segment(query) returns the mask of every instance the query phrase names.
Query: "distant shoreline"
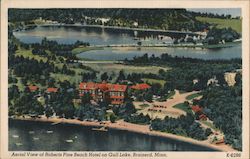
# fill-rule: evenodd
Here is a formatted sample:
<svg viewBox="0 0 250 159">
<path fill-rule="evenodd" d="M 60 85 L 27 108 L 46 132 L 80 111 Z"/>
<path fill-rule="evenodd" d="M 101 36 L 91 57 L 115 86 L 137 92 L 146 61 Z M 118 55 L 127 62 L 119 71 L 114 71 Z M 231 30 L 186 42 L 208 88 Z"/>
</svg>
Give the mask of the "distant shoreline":
<svg viewBox="0 0 250 159">
<path fill-rule="evenodd" d="M 95 127 L 102 127 L 104 126 L 109 129 L 122 130 L 152 136 L 154 136 L 166 138 L 182 142 L 184 142 L 192 144 L 199 146 L 210 148 L 218 151 L 229 152 L 233 151 L 237 151 L 232 148 L 228 145 L 223 144 L 217 145 L 212 144 L 207 142 L 208 141 L 200 141 L 190 138 L 182 136 L 174 135 L 175 134 L 166 133 L 158 131 L 152 131 L 150 130 L 148 125 L 142 125 L 129 123 L 122 121 L 117 121 L 116 123 L 112 123 L 108 121 L 103 122 L 103 124 L 99 123 L 101 122 L 93 121 L 82 121 L 75 119 L 55 118 L 48 118 L 44 117 L 40 118 L 32 118 L 17 117 L 13 118 L 9 118 L 15 120 L 29 121 L 42 122 L 60 124 L 60 123 L 78 125 L 82 126 Z"/>
</svg>

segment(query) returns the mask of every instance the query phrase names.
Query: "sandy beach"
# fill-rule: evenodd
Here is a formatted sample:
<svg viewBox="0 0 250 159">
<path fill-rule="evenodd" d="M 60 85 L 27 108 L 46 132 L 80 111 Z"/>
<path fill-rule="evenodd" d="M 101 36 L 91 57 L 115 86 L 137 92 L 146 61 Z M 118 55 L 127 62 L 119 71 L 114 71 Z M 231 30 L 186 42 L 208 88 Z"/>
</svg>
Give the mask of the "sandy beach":
<svg viewBox="0 0 250 159">
<path fill-rule="evenodd" d="M 221 144 L 217 145 L 209 143 L 206 139 L 206 141 L 201 141 L 186 137 L 163 132 L 156 131 L 152 131 L 149 129 L 149 125 L 140 125 L 126 122 L 122 120 L 116 121 L 115 123 L 111 123 L 110 121 L 99 122 L 95 121 L 82 121 L 75 119 L 55 118 L 48 118 L 44 117 L 38 118 L 32 118 L 16 117 L 12 119 L 20 120 L 33 121 L 43 122 L 47 122 L 57 124 L 63 123 L 68 124 L 73 124 L 85 126 L 101 127 L 105 126 L 106 128 L 111 129 L 123 130 L 147 135 L 163 137 L 183 142 L 187 142 L 193 144 L 203 146 L 214 149 L 220 151 L 229 152 L 236 151 L 238 150 L 234 150 L 231 146 L 225 144 Z"/>
</svg>

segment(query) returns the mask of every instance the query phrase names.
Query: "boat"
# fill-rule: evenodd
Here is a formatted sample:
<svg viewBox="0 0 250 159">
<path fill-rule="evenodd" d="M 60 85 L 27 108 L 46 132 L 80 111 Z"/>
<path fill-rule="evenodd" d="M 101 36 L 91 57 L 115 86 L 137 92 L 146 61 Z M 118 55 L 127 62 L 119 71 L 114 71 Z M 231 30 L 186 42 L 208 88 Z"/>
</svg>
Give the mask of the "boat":
<svg viewBox="0 0 250 159">
<path fill-rule="evenodd" d="M 107 132 L 109 130 L 105 127 L 100 127 L 102 128 L 92 128 L 93 131 L 98 131 Z"/>
<path fill-rule="evenodd" d="M 17 135 L 12 135 L 13 138 L 19 138 L 19 136 Z"/>
<path fill-rule="evenodd" d="M 49 134 L 54 132 L 49 130 L 45 132 L 47 132 Z"/>
<path fill-rule="evenodd" d="M 60 122 L 53 122 L 55 123 L 51 123 L 51 125 L 56 125 L 62 123 Z"/>
<path fill-rule="evenodd" d="M 16 143 L 16 146 L 22 146 L 24 144 L 20 143 Z"/>
<path fill-rule="evenodd" d="M 68 140 L 64 140 L 68 143 L 72 143 L 74 141 L 70 139 Z"/>
<path fill-rule="evenodd" d="M 39 138 L 35 137 L 33 137 L 33 140 L 39 140 Z"/>
<path fill-rule="evenodd" d="M 29 134 L 34 134 L 34 131 L 29 131 Z"/>
</svg>

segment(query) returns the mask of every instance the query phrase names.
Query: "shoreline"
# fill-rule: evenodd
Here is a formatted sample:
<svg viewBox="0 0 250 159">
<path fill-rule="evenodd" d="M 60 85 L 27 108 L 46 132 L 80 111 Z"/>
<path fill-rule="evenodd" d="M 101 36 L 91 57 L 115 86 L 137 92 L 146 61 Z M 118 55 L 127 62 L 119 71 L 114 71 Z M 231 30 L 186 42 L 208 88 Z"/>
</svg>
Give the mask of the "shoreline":
<svg viewBox="0 0 250 159">
<path fill-rule="evenodd" d="M 62 123 L 63 124 L 70 124 L 83 126 L 94 127 L 101 127 L 105 126 L 106 128 L 111 129 L 127 131 L 146 135 L 159 137 L 166 138 L 174 140 L 181 142 L 184 142 L 192 144 L 199 146 L 210 148 L 218 151 L 227 152 L 233 152 L 237 151 L 228 145 L 224 144 L 220 144 L 218 145 L 212 144 L 206 141 L 201 141 L 193 139 L 188 137 L 180 136 L 173 134 L 157 131 L 152 131 L 150 130 L 148 125 L 142 125 L 130 123 L 121 120 L 114 123 L 107 121 L 102 122 L 103 124 L 99 122 L 95 121 L 82 121 L 75 119 L 55 118 L 48 118 L 44 117 L 38 118 L 34 118 L 14 117 L 16 118 L 11 118 L 9 119 L 27 121 L 44 122 L 54 124 L 52 123 L 58 124 Z"/>
</svg>

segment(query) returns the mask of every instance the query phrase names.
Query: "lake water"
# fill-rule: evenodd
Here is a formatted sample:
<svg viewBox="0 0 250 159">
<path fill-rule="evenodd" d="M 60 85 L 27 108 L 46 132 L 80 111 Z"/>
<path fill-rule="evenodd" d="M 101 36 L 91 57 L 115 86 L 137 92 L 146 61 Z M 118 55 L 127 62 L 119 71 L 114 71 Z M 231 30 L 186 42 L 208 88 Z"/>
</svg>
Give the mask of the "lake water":
<svg viewBox="0 0 250 159">
<path fill-rule="evenodd" d="M 189 48 L 170 48 L 172 47 L 165 48 L 161 47 L 149 48 L 123 48 L 119 49 L 115 48 L 105 48 L 102 50 L 95 50 L 87 51 L 77 55 L 79 57 L 88 59 L 101 60 L 122 60 L 126 58 L 131 59 L 136 56 L 141 56 L 146 53 L 150 56 L 154 55 L 153 54 L 157 57 L 161 56 L 161 54 L 166 53 L 167 53 L 173 56 L 183 57 L 187 57 L 203 59 L 207 60 L 216 59 L 224 59 L 241 58 L 241 46 L 239 43 L 237 46 L 231 47 L 218 49 L 216 50 L 196 48 L 197 49 Z"/>
<path fill-rule="evenodd" d="M 143 44 L 153 44 L 157 43 L 170 42 L 171 38 L 167 37 L 160 39 L 158 34 L 148 32 L 130 31 L 110 29 L 97 28 L 85 27 L 81 27 L 73 26 L 75 27 L 63 26 L 39 26 L 34 29 L 24 31 L 14 32 L 14 36 L 21 40 L 22 42 L 29 43 L 41 42 L 41 40 L 45 37 L 50 40 L 55 40 L 61 43 L 70 44 L 75 42 L 78 40 L 85 42 L 88 42 L 92 45 L 99 45 L 122 44 L 135 44 L 138 42 L 134 37 L 140 37 Z M 143 48 L 139 50 L 136 48 L 130 48 L 128 49 L 124 48 L 120 49 L 114 48 L 106 48 L 103 50 L 94 50 L 85 52 L 77 56 L 84 58 L 99 60 L 122 60 L 125 58 L 131 59 L 135 56 L 140 56 L 146 53 L 150 55 L 154 54 L 159 57 L 162 53 L 168 53 L 174 56 L 180 56 L 196 58 L 205 59 L 223 59 L 242 58 L 242 49 L 241 44 L 236 44 L 235 46 L 226 48 L 216 49 L 211 49 L 177 48 Z"/>
<path fill-rule="evenodd" d="M 86 127 L 75 125 L 64 124 L 52 125 L 48 123 L 35 122 L 27 121 L 9 120 L 9 151 L 213 151 L 215 150 L 204 147 L 199 146 L 164 138 L 150 136 L 129 132 L 128 131 L 110 130 L 107 132 L 92 131 L 90 127 Z M 66 140 L 74 140 L 70 143 L 66 142 Z M 51 133 L 46 132 L 49 130 Z"/>
</svg>

